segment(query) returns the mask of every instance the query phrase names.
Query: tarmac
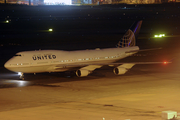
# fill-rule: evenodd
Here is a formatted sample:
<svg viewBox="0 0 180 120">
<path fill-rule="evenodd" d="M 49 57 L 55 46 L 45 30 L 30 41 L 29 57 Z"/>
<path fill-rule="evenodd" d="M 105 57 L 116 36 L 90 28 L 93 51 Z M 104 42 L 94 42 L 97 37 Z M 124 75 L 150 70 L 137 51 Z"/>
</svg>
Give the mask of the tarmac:
<svg viewBox="0 0 180 120">
<path fill-rule="evenodd" d="M 27 82 L 25 79 L 24 86 L 9 87 L 7 86 L 0 89 L 1 94 L 0 97 L 0 118 L 4 120 L 32 120 L 36 119 L 41 120 L 47 120 L 52 119 L 56 120 L 60 119 L 67 120 L 71 119 L 76 120 L 120 120 L 139 120 L 143 119 L 150 120 L 161 120 L 161 112 L 164 111 L 171 110 L 179 112 L 180 110 L 179 98 L 180 84 L 179 80 L 180 76 L 179 72 L 180 72 L 178 65 L 179 57 L 172 64 L 164 65 L 137 65 L 130 70 L 127 74 L 119 76 L 113 75 L 111 68 L 105 68 L 98 70 L 93 74 L 87 77 L 80 78 L 76 77 L 64 77 L 56 75 L 47 74 L 46 73 L 44 77 L 43 74 L 37 75 L 37 77 L 31 77 Z M 23 85 L 23 83 L 19 80 L 11 80 L 14 81 L 19 81 L 19 85 Z M 7 83 L 7 79 L 3 81 Z"/>
</svg>

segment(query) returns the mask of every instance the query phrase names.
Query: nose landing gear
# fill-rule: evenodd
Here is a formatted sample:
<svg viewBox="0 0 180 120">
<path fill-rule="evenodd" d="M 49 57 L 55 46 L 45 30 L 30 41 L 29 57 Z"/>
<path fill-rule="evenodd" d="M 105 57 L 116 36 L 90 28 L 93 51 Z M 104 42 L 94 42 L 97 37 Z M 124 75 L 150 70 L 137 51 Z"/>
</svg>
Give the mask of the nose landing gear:
<svg viewBox="0 0 180 120">
<path fill-rule="evenodd" d="M 24 80 L 24 74 L 22 72 L 18 72 L 19 78 L 23 80 Z"/>
</svg>

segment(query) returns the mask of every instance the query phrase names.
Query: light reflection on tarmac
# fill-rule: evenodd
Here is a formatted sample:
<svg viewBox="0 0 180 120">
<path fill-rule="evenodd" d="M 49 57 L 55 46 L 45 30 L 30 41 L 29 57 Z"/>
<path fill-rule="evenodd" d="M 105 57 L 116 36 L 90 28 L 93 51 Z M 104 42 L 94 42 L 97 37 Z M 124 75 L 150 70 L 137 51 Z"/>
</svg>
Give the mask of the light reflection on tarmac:
<svg viewBox="0 0 180 120">
<path fill-rule="evenodd" d="M 113 74 L 110 68 L 104 68 L 93 74 L 87 77 L 82 78 L 74 77 L 70 78 L 66 78 L 57 74 L 41 74 L 28 76 L 28 81 L 14 80 L 1 79 L 1 84 L 5 84 L 11 86 L 11 84 L 17 85 L 17 88 L 5 89 L 1 89 L 1 102 L 0 115 L 3 120 L 21 119 L 33 120 L 31 119 L 45 120 L 52 119 L 52 116 L 55 120 L 62 119 L 68 120 L 71 119 L 76 120 L 90 118 L 87 120 L 98 120 L 104 118 L 108 120 L 112 119 L 115 120 L 126 119 L 139 120 L 143 119 L 150 120 L 161 120 L 161 111 L 170 110 L 175 110 L 180 111 L 179 100 L 179 88 L 180 83 L 178 70 L 170 68 L 175 65 L 174 64 L 162 67 L 159 67 L 162 65 L 137 65 L 130 70 L 127 74 L 120 76 L 113 75 Z M 20 85 L 33 85 L 28 87 L 20 87 Z"/>
<path fill-rule="evenodd" d="M 5 80 L 0 80 L 0 88 L 4 88 L 13 87 L 22 87 L 30 85 L 32 85 L 32 82 L 28 81 L 18 80 L 7 80 L 3 79 Z"/>
</svg>

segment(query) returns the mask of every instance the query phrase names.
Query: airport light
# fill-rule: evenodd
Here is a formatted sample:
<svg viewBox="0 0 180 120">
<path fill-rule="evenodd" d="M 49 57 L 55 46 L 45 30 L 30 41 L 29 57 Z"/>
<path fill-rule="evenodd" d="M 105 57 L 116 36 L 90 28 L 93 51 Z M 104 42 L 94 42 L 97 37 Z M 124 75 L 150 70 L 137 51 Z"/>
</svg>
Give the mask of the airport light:
<svg viewBox="0 0 180 120">
<path fill-rule="evenodd" d="M 154 37 L 159 37 L 159 35 L 154 35 Z"/>
<path fill-rule="evenodd" d="M 161 38 L 165 36 L 165 34 L 161 34 L 157 35 L 154 35 L 155 38 Z"/>
<path fill-rule="evenodd" d="M 6 20 L 6 23 L 9 23 L 9 20 Z"/>
<path fill-rule="evenodd" d="M 164 34 L 159 34 L 164 37 L 166 35 Z"/>
<path fill-rule="evenodd" d="M 49 32 L 52 32 L 53 30 L 54 29 L 49 29 Z"/>
</svg>

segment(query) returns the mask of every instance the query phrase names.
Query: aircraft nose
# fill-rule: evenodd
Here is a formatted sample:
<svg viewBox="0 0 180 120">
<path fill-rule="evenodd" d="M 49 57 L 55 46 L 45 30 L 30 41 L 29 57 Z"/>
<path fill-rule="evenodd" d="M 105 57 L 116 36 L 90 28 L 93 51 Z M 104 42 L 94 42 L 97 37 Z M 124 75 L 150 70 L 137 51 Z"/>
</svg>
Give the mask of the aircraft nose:
<svg viewBox="0 0 180 120">
<path fill-rule="evenodd" d="M 10 64 L 8 60 L 4 65 L 4 66 L 7 70 L 10 66 Z"/>
</svg>

